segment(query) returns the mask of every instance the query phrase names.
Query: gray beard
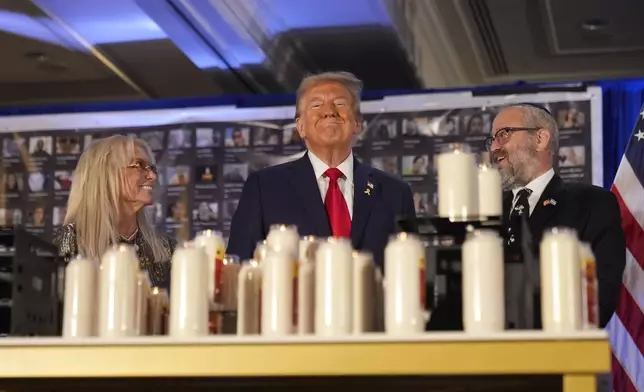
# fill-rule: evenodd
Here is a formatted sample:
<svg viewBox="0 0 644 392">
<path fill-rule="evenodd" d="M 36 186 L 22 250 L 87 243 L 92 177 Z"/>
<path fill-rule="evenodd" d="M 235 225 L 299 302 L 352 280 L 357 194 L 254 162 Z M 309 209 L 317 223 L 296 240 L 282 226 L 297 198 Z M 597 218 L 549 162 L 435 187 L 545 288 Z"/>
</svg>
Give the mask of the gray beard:
<svg viewBox="0 0 644 392">
<path fill-rule="evenodd" d="M 532 146 L 524 146 L 527 148 L 523 148 L 506 158 L 508 162 L 508 167 L 500 170 L 503 190 L 506 191 L 526 186 L 529 182 L 533 180 L 538 169 L 538 164 L 539 162 L 536 156 L 536 151 L 532 150 Z"/>
</svg>

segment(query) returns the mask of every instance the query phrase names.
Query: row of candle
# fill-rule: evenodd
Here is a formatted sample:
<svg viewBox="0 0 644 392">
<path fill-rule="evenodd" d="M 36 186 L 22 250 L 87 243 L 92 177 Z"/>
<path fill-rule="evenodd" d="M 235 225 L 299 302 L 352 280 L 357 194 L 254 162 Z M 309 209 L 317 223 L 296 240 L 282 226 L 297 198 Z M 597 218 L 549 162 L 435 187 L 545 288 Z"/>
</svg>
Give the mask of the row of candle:
<svg viewBox="0 0 644 392">
<path fill-rule="evenodd" d="M 332 337 L 371 332 L 383 332 L 394 335 L 411 335 L 424 331 L 429 314 L 425 311 L 425 247 L 415 235 L 402 233 L 392 237 L 385 250 L 385 278 L 368 253 L 354 251 L 347 239 L 300 237 L 295 226 L 276 225 L 272 227 L 266 240 L 258 245 L 253 259 L 240 264 L 237 257 L 223 255 L 221 233 L 209 231 L 199 234 L 194 240 L 177 249 L 173 256 L 170 295 L 164 290 L 151 288 L 147 274 L 139 270 L 134 250 L 122 244 L 107 252 L 99 262 L 80 257 L 70 262 L 66 271 L 63 337 L 115 337 L 166 334 L 176 337 L 192 337 L 225 332 L 241 335 L 283 336 L 296 334 Z M 543 329 L 552 332 L 567 332 L 598 327 L 597 285 L 595 261 L 589 246 L 579 241 L 574 231 L 558 228 L 547 232 L 540 245 L 541 309 Z M 462 250 L 463 296 L 463 320 L 465 333 L 499 333 L 505 329 L 503 244 L 497 232 L 489 230 L 475 230 L 469 233 Z M 221 324 L 227 314 L 232 317 L 233 327 L 225 331 Z"/>
</svg>

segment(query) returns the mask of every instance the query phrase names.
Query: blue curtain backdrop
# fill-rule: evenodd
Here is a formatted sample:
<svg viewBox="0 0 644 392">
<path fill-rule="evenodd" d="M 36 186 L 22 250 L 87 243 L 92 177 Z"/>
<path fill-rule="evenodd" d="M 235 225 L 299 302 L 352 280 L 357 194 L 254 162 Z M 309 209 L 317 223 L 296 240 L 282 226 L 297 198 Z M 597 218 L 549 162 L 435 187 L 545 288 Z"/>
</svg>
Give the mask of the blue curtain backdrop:
<svg viewBox="0 0 644 392">
<path fill-rule="evenodd" d="M 644 80 L 622 80 L 596 83 L 603 89 L 603 144 L 604 166 L 604 187 L 610 188 L 625 149 L 642 108 L 644 88 Z"/>
<path fill-rule="evenodd" d="M 641 111 L 644 93 L 644 79 L 624 80 L 592 82 L 603 89 L 603 125 L 604 187 L 610 187 L 628 141 Z M 235 105 L 239 107 L 258 107 L 292 105 L 295 101 L 294 95 L 288 94 L 253 96 L 246 95 L 180 99 L 150 100 L 120 102 L 24 107 L 0 108 L 0 125 L 2 116 L 85 112 L 123 110 L 132 110 L 197 107 L 221 105 Z M 535 85 L 519 82 L 511 85 L 443 90 L 405 91 L 368 91 L 364 93 L 363 100 L 379 99 L 388 95 L 413 94 L 433 92 L 461 91 L 509 93 L 535 92 L 547 85 Z"/>
</svg>

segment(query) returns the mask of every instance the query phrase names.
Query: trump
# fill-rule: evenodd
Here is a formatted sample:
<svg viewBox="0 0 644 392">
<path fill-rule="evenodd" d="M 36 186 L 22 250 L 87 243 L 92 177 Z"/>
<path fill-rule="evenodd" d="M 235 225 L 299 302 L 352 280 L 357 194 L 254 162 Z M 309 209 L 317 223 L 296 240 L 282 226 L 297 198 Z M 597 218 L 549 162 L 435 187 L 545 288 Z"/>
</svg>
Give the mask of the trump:
<svg viewBox="0 0 644 392">
<path fill-rule="evenodd" d="M 297 226 L 300 235 L 330 236 L 350 238 L 354 249 L 370 251 L 378 265 L 383 265 L 383 253 L 389 237 L 397 231 L 397 219 L 415 217 L 414 203 L 410 186 L 397 178 L 358 161 L 351 151 L 354 140 L 361 131 L 362 119 L 360 104 L 362 82 L 349 72 L 328 72 L 307 77 L 301 83 L 297 91 L 295 116 L 297 132 L 306 145 L 307 151 L 300 159 L 254 172 L 247 179 L 236 211 L 232 220 L 227 253 L 238 255 L 243 259 L 251 257 L 257 243 L 265 238 L 272 224 L 288 224 Z"/>
</svg>

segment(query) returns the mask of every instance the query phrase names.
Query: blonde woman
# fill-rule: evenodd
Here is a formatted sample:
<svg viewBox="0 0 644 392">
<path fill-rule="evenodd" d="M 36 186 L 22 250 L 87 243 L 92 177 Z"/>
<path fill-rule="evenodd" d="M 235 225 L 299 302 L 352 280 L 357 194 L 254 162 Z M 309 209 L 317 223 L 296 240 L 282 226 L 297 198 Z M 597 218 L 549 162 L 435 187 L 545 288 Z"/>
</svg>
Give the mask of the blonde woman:
<svg viewBox="0 0 644 392">
<path fill-rule="evenodd" d="M 169 282 L 169 263 L 176 244 L 175 241 L 155 231 L 144 211 L 145 207 L 153 204 L 154 188 L 157 184 L 157 171 L 152 153 L 146 143 L 134 137 L 117 135 L 98 140 L 92 143 L 81 156 L 74 174 L 63 225 L 56 234 L 54 241 L 63 256 L 70 258 L 78 254 L 88 257 L 100 257 L 112 244 L 127 243 L 135 246 L 141 267 L 148 270 L 153 284 L 158 287 L 168 288 Z"/>
</svg>

